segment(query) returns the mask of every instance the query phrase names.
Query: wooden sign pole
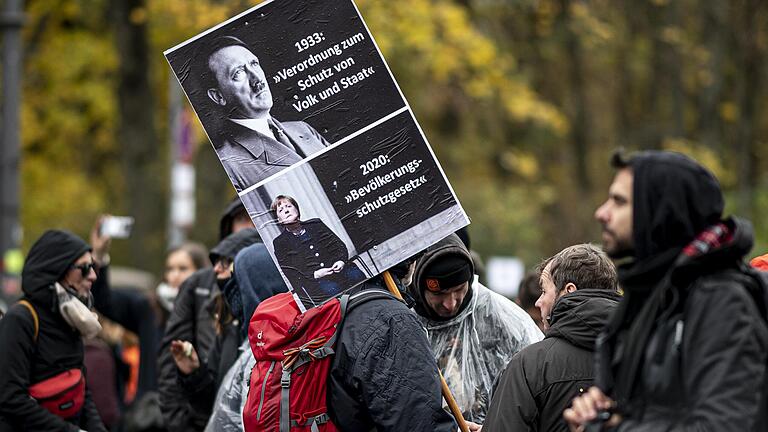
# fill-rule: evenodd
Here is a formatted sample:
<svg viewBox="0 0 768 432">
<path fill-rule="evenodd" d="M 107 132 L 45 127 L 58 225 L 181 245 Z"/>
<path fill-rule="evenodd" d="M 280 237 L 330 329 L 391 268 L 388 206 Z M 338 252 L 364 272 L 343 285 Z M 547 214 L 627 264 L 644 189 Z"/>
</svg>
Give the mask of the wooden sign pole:
<svg viewBox="0 0 768 432">
<path fill-rule="evenodd" d="M 461 431 L 464 432 L 469 432 L 469 430 L 465 420 L 442 374 L 438 367 L 439 376 L 441 381 L 442 390 L 442 394 L 457 422 Z M 386 285 L 391 294 L 401 300 L 403 299 L 389 271 L 385 271 L 383 275 Z"/>
</svg>

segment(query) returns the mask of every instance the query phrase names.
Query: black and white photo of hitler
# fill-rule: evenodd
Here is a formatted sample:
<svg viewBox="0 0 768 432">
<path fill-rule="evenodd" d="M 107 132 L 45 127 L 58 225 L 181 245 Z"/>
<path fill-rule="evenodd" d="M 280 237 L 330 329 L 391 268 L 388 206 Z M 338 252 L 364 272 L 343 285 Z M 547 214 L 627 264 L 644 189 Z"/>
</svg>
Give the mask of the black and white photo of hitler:
<svg viewBox="0 0 768 432">
<path fill-rule="evenodd" d="M 273 99 L 265 73 L 262 69 L 258 58 L 244 42 L 233 36 L 219 36 L 203 47 L 196 56 L 196 64 L 200 66 L 200 78 L 208 98 L 224 117 L 218 136 L 210 136 L 220 160 L 237 191 L 239 192 L 321 150 L 330 144 L 313 128 L 303 121 L 279 122 L 270 115 Z"/>
<path fill-rule="evenodd" d="M 327 225 L 317 218 L 301 221 L 300 216 L 300 207 L 294 198 L 284 195 L 277 195 L 270 209 L 283 231 L 273 241 L 274 253 L 281 269 L 290 282 L 295 291 L 302 290 L 315 302 L 331 298 L 349 288 L 366 279 L 363 273 L 349 258 L 349 253 L 345 244 Z"/>
</svg>

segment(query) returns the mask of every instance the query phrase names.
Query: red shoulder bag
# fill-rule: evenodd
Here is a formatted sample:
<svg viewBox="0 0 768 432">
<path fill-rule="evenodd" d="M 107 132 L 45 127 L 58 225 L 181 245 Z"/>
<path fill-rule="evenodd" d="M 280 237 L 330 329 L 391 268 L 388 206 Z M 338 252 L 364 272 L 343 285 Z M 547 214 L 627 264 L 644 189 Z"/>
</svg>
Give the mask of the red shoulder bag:
<svg viewBox="0 0 768 432">
<path fill-rule="evenodd" d="M 81 410 L 84 404 L 86 385 L 82 370 L 78 368 L 74 368 L 32 385 L 28 389 L 29 395 L 50 412 L 62 418 L 68 418 L 73 416 Z M 39 330 L 39 323 L 37 314 L 33 306 L 27 300 L 20 300 L 19 303 L 26 307 L 33 316 L 35 329 L 34 338 L 36 343 Z"/>
</svg>

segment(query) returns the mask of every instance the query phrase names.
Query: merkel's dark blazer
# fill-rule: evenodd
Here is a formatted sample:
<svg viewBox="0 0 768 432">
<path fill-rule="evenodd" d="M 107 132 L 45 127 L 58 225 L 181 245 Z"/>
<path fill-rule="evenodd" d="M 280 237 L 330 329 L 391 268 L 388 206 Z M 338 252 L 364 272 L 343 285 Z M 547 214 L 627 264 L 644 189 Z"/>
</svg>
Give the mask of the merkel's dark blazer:
<svg viewBox="0 0 768 432">
<path fill-rule="evenodd" d="M 348 262 L 348 251 L 343 241 L 319 219 L 313 218 L 301 223 L 306 232 L 308 241 L 302 241 L 301 237 L 295 235 L 287 231 L 283 231 L 280 235 L 273 240 L 274 252 L 282 270 L 296 291 L 302 287 L 310 288 L 315 286 L 314 272 L 322 268 L 330 267 L 337 261 Z"/>
</svg>

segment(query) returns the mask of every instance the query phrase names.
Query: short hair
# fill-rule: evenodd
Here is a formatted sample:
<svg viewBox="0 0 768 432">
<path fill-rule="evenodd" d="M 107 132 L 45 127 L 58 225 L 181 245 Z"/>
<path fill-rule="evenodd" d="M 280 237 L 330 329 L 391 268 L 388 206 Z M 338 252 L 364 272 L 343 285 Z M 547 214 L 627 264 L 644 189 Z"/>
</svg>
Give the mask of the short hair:
<svg viewBox="0 0 768 432">
<path fill-rule="evenodd" d="M 196 270 L 207 268 L 211 266 L 207 249 L 204 245 L 194 242 L 185 242 L 185 243 L 170 249 L 166 256 L 169 256 L 174 253 L 180 251 L 184 251 L 189 255 Z"/>
<path fill-rule="evenodd" d="M 207 44 L 202 44 L 200 48 L 194 57 L 198 70 L 198 80 L 206 90 L 214 87 L 218 88 L 218 84 L 215 75 L 209 66 L 209 62 L 212 55 L 224 48 L 231 46 L 241 46 L 252 52 L 250 47 L 240 39 L 234 36 L 219 36 Z"/>
<path fill-rule="evenodd" d="M 628 155 L 623 148 L 618 148 L 620 149 L 616 149 L 612 155 L 610 162 L 611 166 L 616 169 L 619 170 L 627 168 L 631 168 L 634 157 L 633 155 Z"/>
<path fill-rule="evenodd" d="M 538 268 L 539 275 L 549 264 L 549 273 L 553 283 L 559 292 L 563 290 L 568 283 L 573 283 L 579 289 L 599 289 L 613 291 L 618 291 L 618 285 L 616 268 L 611 260 L 602 249 L 594 245 L 587 243 L 574 245 L 566 248 L 541 263 Z"/>
<path fill-rule="evenodd" d="M 270 207 L 270 210 L 277 219 L 277 207 L 280 200 L 286 200 L 290 202 L 296 209 L 298 218 L 302 217 L 301 216 L 300 208 L 298 204 L 294 198 L 290 196 L 286 195 L 278 195 L 274 200 Z"/>
</svg>

